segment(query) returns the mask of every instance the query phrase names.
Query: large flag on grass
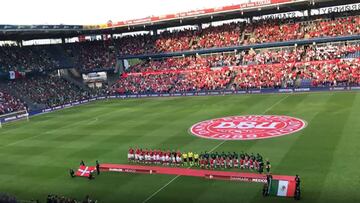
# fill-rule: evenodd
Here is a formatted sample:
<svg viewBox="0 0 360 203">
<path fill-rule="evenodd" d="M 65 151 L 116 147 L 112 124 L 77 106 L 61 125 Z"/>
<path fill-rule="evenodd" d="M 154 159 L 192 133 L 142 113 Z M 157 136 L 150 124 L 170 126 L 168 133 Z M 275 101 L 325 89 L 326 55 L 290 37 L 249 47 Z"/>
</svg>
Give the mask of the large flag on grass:
<svg viewBox="0 0 360 203">
<path fill-rule="evenodd" d="M 96 168 L 95 166 L 86 166 L 80 165 L 80 166 L 76 173 L 74 174 L 77 176 L 84 177 L 88 177 L 91 175 L 89 174 L 93 172 L 97 169 Z"/>
<path fill-rule="evenodd" d="M 296 184 L 295 186 L 295 181 L 280 180 L 276 180 L 272 179 L 269 186 L 269 195 L 275 196 L 292 197 L 294 196 L 295 190 Z"/>
</svg>

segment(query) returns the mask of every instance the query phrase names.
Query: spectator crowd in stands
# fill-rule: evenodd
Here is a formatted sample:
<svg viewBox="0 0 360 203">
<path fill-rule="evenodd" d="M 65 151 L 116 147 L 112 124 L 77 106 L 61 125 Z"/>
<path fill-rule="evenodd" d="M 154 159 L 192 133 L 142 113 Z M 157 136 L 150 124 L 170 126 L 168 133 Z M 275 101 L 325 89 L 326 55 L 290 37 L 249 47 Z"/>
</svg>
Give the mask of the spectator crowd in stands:
<svg viewBox="0 0 360 203">
<path fill-rule="evenodd" d="M 200 55 L 174 58 L 165 58 L 154 60 L 146 60 L 131 67 L 127 72 L 147 72 L 158 71 L 181 70 L 193 70 L 204 69 L 214 67 L 249 65 L 274 64 L 278 63 L 301 62 L 328 60 L 344 58 L 349 54 L 354 53 L 360 50 L 359 44 L 343 45 L 333 45 L 325 45 L 318 46 L 316 45 L 295 47 L 254 50 L 242 51 L 237 53 L 233 52 L 224 54 Z"/>
<path fill-rule="evenodd" d="M 98 91 L 90 92 L 56 76 L 37 76 L 8 82 L 7 86 L 22 96 L 37 104 L 43 105 L 48 108 L 109 93 L 126 94 L 153 93 L 170 93 L 194 91 L 229 90 L 239 90 L 257 88 L 267 88 L 294 87 L 301 86 L 303 81 L 307 81 L 309 86 L 315 86 L 360 85 L 359 66 L 359 59 L 345 60 L 350 54 L 360 54 L 360 47 L 357 43 L 351 43 L 316 45 L 309 45 L 277 48 L 234 51 L 220 54 L 200 55 L 144 60 L 137 64 L 131 66 L 115 84 L 106 91 L 105 89 Z M 251 22 L 235 22 L 218 26 L 210 26 L 206 28 L 166 31 L 156 35 L 130 35 L 119 38 L 111 38 L 107 40 L 75 43 L 58 46 L 71 56 L 76 67 L 83 71 L 90 71 L 100 69 L 116 68 L 118 55 L 127 55 L 182 51 L 218 47 L 225 47 L 258 43 L 276 42 L 330 36 L 339 36 L 360 34 L 360 16 L 353 16 L 330 19 L 322 17 L 309 18 L 255 20 Z M 49 50 L 54 47 L 50 46 L 0 46 L 0 72 L 12 70 L 22 72 L 35 70 L 40 71 L 60 68 L 59 61 L 54 60 Z M 27 108 L 22 101 L 10 95 L 8 91 L 0 91 L 0 115 Z"/>
<path fill-rule="evenodd" d="M 162 33 L 157 36 L 141 35 L 131 37 L 127 36 L 116 40 L 113 43 L 121 45 L 119 51 L 119 55 L 131 55 L 166 52 L 171 52 L 219 47 L 226 47 L 247 44 L 276 42 L 303 39 L 322 37 L 331 37 L 360 34 L 360 16 L 350 16 L 341 18 L 331 19 L 323 18 L 306 21 L 302 19 L 283 19 L 259 20 L 248 23 L 242 22 L 225 24 L 218 26 L 211 26 L 207 28 L 194 30 L 190 29 L 169 32 L 167 31 Z M 250 33 L 243 40 L 242 37 L 244 33 Z"/>
<path fill-rule="evenodd" d="M 59 63 L 55 60 L 48 54 L 46 49 L 40 46 L 23 47 L 13 46 L 0 46 L 0 72 L 14 71 L 18 71 L 23 72 L 35 70 L 40 71 L 52 69 L 59 69 Z"/>
<path fill-rule="evenodd" d="M 286 63 L 246 66 L 237 66 L 230 69 L 229 67 L 215 69 L 186 72 L 161 73 L 149 74 L 132 74 L 122 77 L 112 88 L 112 92 L 116 92 L 120 94 L 159 93 L 168 93 L 197 91 L 220 90 L 230 89 L 233 90 L 239 90 L 259 88 L 301 87 L 301 81 L 310 81 L 309 85 L 314 87 L 323 86 L 356 85 L 360 85 L 360 63 L 359 59 L 317 61 L 294 63 Z"/>
<path fill-rule="evenodd" d="M 330 37 L 360 34 L 360 16 L 351 16 L 332 19 L 323 16 L 313 18 L 256 20 L 249 22 L 236 22 L 203 28 L 165 31 L 157 35 L 144 34 L 142 35 L 129 35 L 117 38 L 112 38 L 100 41 L 94 41 L 74 43 L 63 46 L 64 52 L 71 50 L 74 57 L 75 65 L 79 68 L 86 71 L 90 70 L 116 67 L 116 57 L 120 55 L 133 55 L 183 51 L 219 47 L 226 47 L 258 43 L 279 42 L 284 41 L 322 37 Z M 28 46 L 24 47 L 10 46 L 6 46 L 0 47 L 0 70 L 6 71 L 13 70 L 21 71 L 24 70 L 42 70 L 59 68 L 59 62 L 53 59 L 48 50 L 55 48 L 51 46 Z"/>
<path fill-rule="evenodd" d="M 0 115 L 9 113 L 22 110 L 26 110 L 26 107 L 24 103 L 19 99 L 18 99 L 4 91 L 0 90 Z"/>
<path fill-rule="evenodd" d="M 19 94 L 26 97 L 32 101 L 37 104 L 42 104 L 46 106 L 46 108 L 58 106 L 64 104 L 73 102 L 89 98 L 91 95 L 88 91 L 84 91 L 77 86 L 57 76 L 39 76 L 20 80 L 12 81 L 8 82 L 8 87 L 11 88 Z"/>
<path fill-rule="evenodd" d="M 49 194 L 47 197 L 46 203 L 95 203 L 99 202 L 97 200 L 93 200 L 89 198 L 89 195 L 88 195 L 83 199 L 85 200 L 78 200 L 76 199 L 63 196 L 53 195 L 54 194 Z"/>
<path fill-rule="evenodd" d="M 121 55 L 134 55 L 184 51 L 189 50 L 197 50 L 206 48 L 225 47 L 263 43 L 287 41 L 292 40 L 322 37 L 331 37 L 360 34 L 360 15 L 340 18 L 332 19 L 323 18 L 307 21 L 303 21 L 295 19 L 258 20 L 250 23 L 241 22 L 219 25 L 221 26 L 212 26 L 202 29 L 188 29 L 170 32 L 168 31 L 163 32 L 158 35 L 149 35 L 151 34 L 142 35 L 126 36 L 105 41 L 89 42 L 84 42 L 73 44 L 74 48 L 80 50 L 78 60 L 84 70 L 97 68 L 101 66 L 104 67 L 114 68 L 115 64 L 115 57 Z"/>
<path fill-rule="evenodd" d="M 19 202 L 16 198 L 16 197 L 6 194 L 2 193 L 0 193 L 0 202 L 3 203 L 19 203 Z"/>
<path fill-rule="evenodd" d="M 190 56 L 174 58 L 167 58 L 152 60 L 146 60 L 129 68 L 125 74 L 109 89 L 109 94 L 169 93 L 220 90 L 239 90 L 257 88 L 273 88 L 301 86 L 302 81 L 308 81 L 308 86 L 360 85 L 358 60 L 343 60 L 349 55 L 360 51 L 360 46 L 356 43 L 348 44 L 298 46 L 272 49 L 252 50 L 219 54 Z M 89 98 L 93 96 L 108 94 L 105 89 L 92 92 L 83 89 L 57 76 L 37 76 L 8 82 L 7 86 L 19 94 L 33 102 L 48 108 Z M 18 99 L 3 91 L 0 94 L 0 114 L 3 114 L 24 109 L 25 105 Z M 99 49 L 99 54 L 103 51 L 101 43 L 93 49 Z M 99 67 L 106 65 L 99 63 Z"/>
<path fill-rule="evenodd" d="M 81 47 L 77 44 L 68 44 L 63 47 L 69 52 L 69 50 L 71 54 L 70 56 L 74 58 L 75 64 L 78 68 L 84 71 L 90 70 L 101 69 L 108 69 L 115 68 L 116 64 L 116 52 L 113 48 L 109 48 L 108 44 L 104 43 L 101 41 L 97 41 L 93 42 L 87 42 L 81 43 Z"/>
<path fill-rule="evenodd" d="M 164 74 L 152 74 L 141 76 L 135 75 L 120 79 L 112 88 L 113 92 L 117 92 L 121 94 L 126 94 L 153 93 L 171 93 L 193 91 L 218 90 L 223 90 L 227 87 L 230 82 L 231 78 L 230 76 L 231 72 L 225 69 L 220 70 L 210 71 L 205 73 L 201 72 L 176 73 Z"/>
</svg>

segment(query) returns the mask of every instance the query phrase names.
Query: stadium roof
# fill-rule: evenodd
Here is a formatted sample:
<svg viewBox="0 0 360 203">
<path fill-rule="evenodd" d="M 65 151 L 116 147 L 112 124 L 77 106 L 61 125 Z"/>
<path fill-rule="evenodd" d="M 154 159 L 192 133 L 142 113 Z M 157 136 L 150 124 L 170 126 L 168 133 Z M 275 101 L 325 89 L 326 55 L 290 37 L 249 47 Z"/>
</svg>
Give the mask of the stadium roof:
<svg viewBox="0 0 360 203">
<path fill-rule="evenodd" d="M 155 16 L 147 18 L 116 22 L 108 22 L 107 24 L 97 25 L 0 25 L 0 40 L 23 40 L 40 39 L 63 38 L 67 38 L 76 37 L 82 35 L 111 34 L 116 34 L 139 31 L 159 29 L 170 27 L 189 25 L 240 18 L 248 18 L 254 16 L 296 11 L 341 5 L 354 3 L 358 3 L 358 0 L 349 0 L 345 1 L 341 0 L 261 0 L 254 3 L 248 3 L 217 8 L 205 9 L 161 16 Z M 311 3 L 315 1 L 315 5 Z"/>
</svg>

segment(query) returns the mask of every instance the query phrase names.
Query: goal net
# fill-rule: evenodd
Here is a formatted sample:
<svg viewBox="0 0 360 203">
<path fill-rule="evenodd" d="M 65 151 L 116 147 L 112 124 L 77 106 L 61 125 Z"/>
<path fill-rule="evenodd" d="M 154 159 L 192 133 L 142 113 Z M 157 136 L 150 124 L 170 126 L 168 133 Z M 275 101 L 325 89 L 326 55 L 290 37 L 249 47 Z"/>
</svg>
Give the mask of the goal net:
<svg viewBox="0 0 360 203">
<path fill-rule="evenodd" d="M 20 110 L 22 111 L 18 111 L 6 114 L 0 115 L 0 128 L 2 127 L 4 123 L 6 123 L 21 120 L 29 120 L 29 115 L 27 111 L 28 110 Z"/>
</svg>

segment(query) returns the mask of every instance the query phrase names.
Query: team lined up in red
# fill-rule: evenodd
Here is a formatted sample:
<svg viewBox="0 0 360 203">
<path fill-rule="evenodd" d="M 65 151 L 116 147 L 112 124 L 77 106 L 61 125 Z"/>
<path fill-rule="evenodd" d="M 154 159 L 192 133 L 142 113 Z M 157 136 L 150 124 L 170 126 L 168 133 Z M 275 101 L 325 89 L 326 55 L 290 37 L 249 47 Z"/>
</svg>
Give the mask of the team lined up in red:
<svg viewBox="0 0 360 203">
<path fill-rule="evenodd" d="M 265 168 L 267 173 L 270 173 L 271 165 L 269 160 L 267 159 L 263 162 L 263 158 L 258 152 L 256 155 L 253 153 L 249 154 L 244 152 L 239 153 L 235 152 L 231 153 L 220 152 L 202 152 L 199 154 L 195 152 L 182 152 L 179 150 L 175 151 L 167 150 L 147 149 L 135 148 L 129 148 L 128 153 L 128 158 L 129 162 L 144 164 L 151 164 L 169 166 L 183 166 L 200 167 L 204 169 L 225 169 L 230 168 L 247 169 L 261 173 L 263 173 Z"/>
</svg>

